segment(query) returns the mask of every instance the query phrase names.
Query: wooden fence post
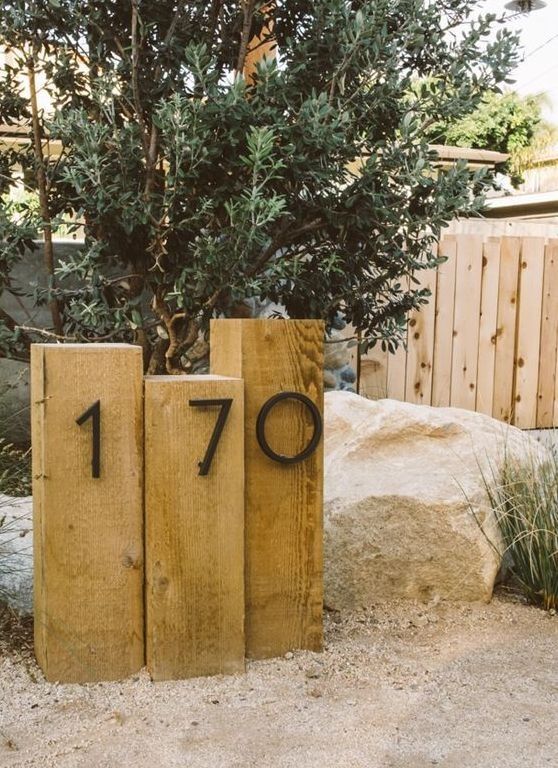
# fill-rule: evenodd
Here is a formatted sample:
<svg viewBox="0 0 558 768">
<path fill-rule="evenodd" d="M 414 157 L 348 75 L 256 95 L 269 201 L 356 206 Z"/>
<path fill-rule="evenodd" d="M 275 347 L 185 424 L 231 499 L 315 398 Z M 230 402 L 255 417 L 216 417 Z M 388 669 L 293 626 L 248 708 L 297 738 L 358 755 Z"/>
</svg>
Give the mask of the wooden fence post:
<svg viewBox="0 0 558 768">
<path fill-rule="evenodd" d="M 143 459 L 142 354 L 140 347 L 121 344 L 45 345 L 32 345 L 31 357 L 34 527 L 34 573 L 35 648 L 37 659 L 47 679 L 70 683 L 119 679 L 138 671 L 144 662 L 143 611 Z"/>
<path fill-rule="evenodd" d="M 238 320 L 212 320 L 211 329 L 211 371 L 216 374 L 239 376 L 245 380 L 246 532 L 246 640 L 248 656 L 259 658 L 273 657 L 295 648 L 318 650 L 322 648 L 322 581 L 323 451 L 321 439 L 309 457 L 295 463 L 282 463 L 263 452 L 256 436 L 257 425 L 264 421 L 265 440 L 275 454 L 294 457 L 310 445 L 316 429 L 311 406 L 292 398 L 275 403 L 269 400 L 282 392 L 295 392 L 306 396 L 318 410 L 318 417 L 323 413 L 323 349 L 324 327 L 322 321 L 256 319 Z M 267 417 L 262 409 L 267 402 L 270 408 Z"/>
<path fill-rule="evenodd" d="M 243 381 L 213 376 L 148 376 L 145 383 L 146 625 L 147 664 L 154 680 L 173 679 L 222 673 L 229 674 L 244 671 L 244 420 Z"/>
</svg>

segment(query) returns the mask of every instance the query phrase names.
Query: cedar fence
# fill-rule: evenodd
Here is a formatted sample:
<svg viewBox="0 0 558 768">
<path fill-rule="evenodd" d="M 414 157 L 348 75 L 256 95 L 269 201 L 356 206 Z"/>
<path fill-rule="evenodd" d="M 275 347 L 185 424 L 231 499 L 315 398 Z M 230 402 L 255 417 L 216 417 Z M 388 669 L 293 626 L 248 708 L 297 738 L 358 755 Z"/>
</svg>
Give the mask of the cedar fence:
<svg viewBox="0 0 558 768">
<path fill-rule="evenodd" d="M 414 403 L 438 406 L 453 406 L 481 412 L 526 429 L 558 426 L 558 225 L 534 222 L 486 221 L 455 222 L 445 231 L 438 245 L 438 253 L 448 258 L 438 269 L 418 273 L 422 283 L 433 292 L 429 304 L 409 317 L 407 332 L 407 349 L 401 348 L 393 355 L 374 349 L 359 359 L 359 393 L 372 398 L 388 397 Z"/>
</svg>

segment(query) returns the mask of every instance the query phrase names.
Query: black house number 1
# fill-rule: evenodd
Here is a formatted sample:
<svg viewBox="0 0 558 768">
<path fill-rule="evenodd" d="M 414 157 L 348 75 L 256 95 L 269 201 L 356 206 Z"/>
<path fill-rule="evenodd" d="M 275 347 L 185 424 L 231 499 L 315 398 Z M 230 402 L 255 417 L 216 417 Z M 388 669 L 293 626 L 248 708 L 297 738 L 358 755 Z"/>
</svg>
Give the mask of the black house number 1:
<svg viewBox="0 0 558 768">
<path fill-rule="evenodd" d="M 92 478 L 100 478 L 100 457 L 101 435 L 101 405 L 100 400 L 97 400 L 85 411 L 76 419 L 76 423 L 81 426 L 90 419 L 92 420 Z"/>
<path fill-rule="evenodd" d="M 316 405 L 306 395 L 296 392 L 281 392 L 269 399 L 262 407 L 258 415 L 256 425 L 256 437 L 261 450 L 272 460 L 282 464 L 295 464 L 307 459 L 318 447 L 323 431 L 323 424 L 321 415 Z M 270 447 L 265 434 L 265 428 L 267 417 L 274 406 L 284 400 L 296 400 L 300 402 L 309 410 L 313 423 L 313 434 L 307 446 L 295 456 L 289 456 L 277 453 Z M 218 399 L 190 400 L 188 404 L 192 407 L 219 407 L 219 414 L 204 457 L 199 463 L 199 475 L 204 477 L 208 475 L 233 402 L 231 398 Z M 91 418 L 92 424 L 92 478 L 100 478 L 101 420 L 101 401 L 97 400 L 75 420 L 80 427 Z"/>
</svg>

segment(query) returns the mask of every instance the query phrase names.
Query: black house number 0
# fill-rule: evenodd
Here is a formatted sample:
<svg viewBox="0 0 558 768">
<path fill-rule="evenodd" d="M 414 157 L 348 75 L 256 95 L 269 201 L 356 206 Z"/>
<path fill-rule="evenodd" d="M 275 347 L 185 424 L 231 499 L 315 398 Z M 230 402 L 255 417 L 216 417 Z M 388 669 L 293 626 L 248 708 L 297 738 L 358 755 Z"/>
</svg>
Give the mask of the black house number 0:
<svg viewBox="0 0 558 768">
<path fill-rule="evenodd" d="M 323 431 L 323 421 L 318 408 L 306 395 L 296 392 L 285 391 L 273 396 L 263 405 L 258 415 L 256 423 L 256 437 L 259 445 L 264 454 L 274 461 L 283 464 L 294 464 L 305 460 L 315 451 L 319 444 Z M 295 456 L 289 456 L 276 453 L 270 446 L 266 438 L 265 431 L 267 417 L 275 405 L 284 400 L 295 400 L 300 402 L 309 410 L 313 423 L 313 434 L 307 446 Z M 204 476 L 208 475 L 218 444 L 222 434 L 233 402 L 232 398 L 217 399 L 189 400 L 189 406 L 198 408 L 219 407 L 219 414 L 204 457 L 199 463 L 199 475 Z M 100 478 L 101 418 L 101 402 L 97 400 L 75 420 L 80 427 L 91 418 L 92 424 L 92 478 Z"/>
</svg>

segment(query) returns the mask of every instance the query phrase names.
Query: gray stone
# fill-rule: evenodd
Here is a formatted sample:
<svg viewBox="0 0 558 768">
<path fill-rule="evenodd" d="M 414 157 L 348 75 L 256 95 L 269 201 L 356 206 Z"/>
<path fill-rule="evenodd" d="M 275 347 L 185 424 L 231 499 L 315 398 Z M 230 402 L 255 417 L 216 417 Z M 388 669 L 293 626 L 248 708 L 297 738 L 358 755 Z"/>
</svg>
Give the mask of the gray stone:
<svg viewBox="0 0 558 768">
<path fill-rule="evenodd" d="M 342 380 L 350 384 L 354 384 L 356 381 L 356 373 L 352 367 L 347 364 L 341 369 L 339 373 Z"/>
</svg>

